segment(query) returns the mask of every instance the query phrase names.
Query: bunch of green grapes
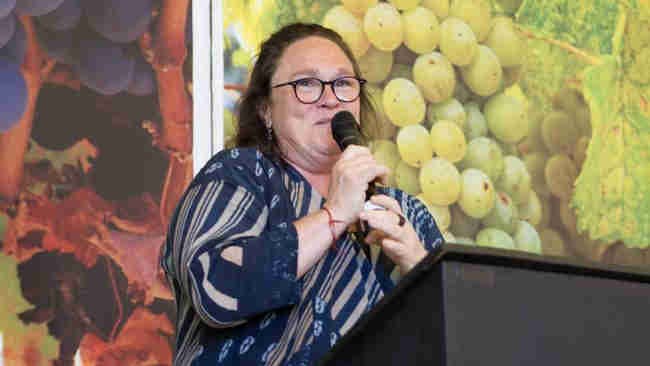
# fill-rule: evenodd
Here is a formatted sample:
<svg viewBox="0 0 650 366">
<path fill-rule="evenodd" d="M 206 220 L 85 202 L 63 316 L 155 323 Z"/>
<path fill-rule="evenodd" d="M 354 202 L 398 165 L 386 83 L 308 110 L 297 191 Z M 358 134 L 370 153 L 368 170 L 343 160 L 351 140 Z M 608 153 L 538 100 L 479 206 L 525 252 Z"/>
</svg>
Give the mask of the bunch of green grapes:
<svg viewBox="0 0 650 366">
<path fill-rule="evenodd" d="M 586 240 L 577 227 L 574 208 L 571 203 L 576 179 L 582 167 L 592 134 L 589 108 L 580 91 L 570 87 L 563 87 L 551 97 L 551 108 L 545 112 L 529 107 L 529 133 L 517 146 L 521 154 L 521 159 L 529 174 L 531 190 L 527 202 L 519 205 L 520 218 L 538 228 L 542 241 L 542 252 L 549 255 L 566 255 L 568 243 L 573 243 L 573 251 L 587 252 L 590 248 L 576 248 L 576 246 L 595 246 L 593 242 Z"/>
<path fill-rule="evenodd" d="M 530 105 L 516 83 L 524 62 L 525 42 L 510 18 L 496 15 L 489 0 L 343 0 L 326 12 L 324 24 L 338 31 L 352 48 L 360 63 L 360 69 L 379 115 L 380 135 L 370 144 L 374 157 L 393 171 L 388 183 L 420 198 L 431 212 L 446 240 L 472 245 L 485 245 L 541 253 L 538 230 L 548 226 L 550 216 L 542 200 L 551 190 L 537 193 L 538 186 L 547 186 L 543 171 L 547 156 L 541 161 L 531 159 L 542 171 L 531 172 L 529 162 L 518 147 L 529 140 L 531 132 L 529 120 Z M 542 134 L 538 133 L 541 146 Z"/>
</svg>

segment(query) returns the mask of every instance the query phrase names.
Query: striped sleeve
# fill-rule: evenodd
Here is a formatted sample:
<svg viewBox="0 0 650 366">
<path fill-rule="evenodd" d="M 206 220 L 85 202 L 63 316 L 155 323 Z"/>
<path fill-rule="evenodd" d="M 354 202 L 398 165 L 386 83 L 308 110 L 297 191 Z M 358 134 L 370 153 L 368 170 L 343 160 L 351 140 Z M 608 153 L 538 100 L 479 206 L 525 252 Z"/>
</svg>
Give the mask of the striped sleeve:
<svg viewBox="0 0 650 366">
<path fill-rule="evenodd" d="M 183 247 L 179 265 L 186 269 L 180 272 L 192 300 L 193 307 L 204 322 L 213 327 L 226 327 L 238 325 L 255 315 L 277 308 L 293 304 L 299 300 L 300 282 L 296 279 L 298 240 L 294 225 L 288 224 L 271 227 L 267 225 L 269 210 L 261 198 L 253 194 L 243 186 L 224 180 L 213 180 L 189 190 L 184 206 L 188 208 L 179 212 L 177 227 L 183 229 Z"/>
</svg>

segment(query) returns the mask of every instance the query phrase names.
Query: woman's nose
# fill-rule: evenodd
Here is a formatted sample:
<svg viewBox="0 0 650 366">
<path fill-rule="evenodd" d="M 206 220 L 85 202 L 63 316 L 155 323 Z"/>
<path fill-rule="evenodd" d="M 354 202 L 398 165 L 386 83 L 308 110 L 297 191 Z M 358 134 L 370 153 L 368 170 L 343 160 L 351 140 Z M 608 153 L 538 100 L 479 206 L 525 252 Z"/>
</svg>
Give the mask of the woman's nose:
<svg viewBox="0 0 650 366">
<path fill-rule="evenodd" d="M 328 107 L 333 107 L 338 106 L 340 102 L 337 98 L 333 90 L 333 86 L 334 85 L 330 84 L 324 86 L 323 95 L 321 96 L 320 105 Z"/>
</svg>

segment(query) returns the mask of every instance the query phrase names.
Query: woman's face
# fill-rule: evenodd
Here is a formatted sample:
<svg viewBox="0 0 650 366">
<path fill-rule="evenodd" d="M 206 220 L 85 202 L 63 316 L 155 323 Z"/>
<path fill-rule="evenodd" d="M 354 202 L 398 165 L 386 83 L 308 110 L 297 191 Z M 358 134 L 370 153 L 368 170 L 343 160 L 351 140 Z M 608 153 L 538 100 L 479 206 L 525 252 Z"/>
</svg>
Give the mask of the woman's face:
<svg viewBox="0 0 650 366">
<path fill-rule="evenodd" d="M 329 171 L 341 152 L 332 137 L 331 128 L 331 119 L 339 111 L 346 110 L 352 113 L 359 122 L 360 106 L 359 98 L 352 102 L 341 102 L 335 96 L 330 85 L 326 85 L 319 100 L 312 104 L 303 104 L 296 97 L 292 86 L 288 85 L 272 89 L 269 108 L 265 112 L 265 120 L 270 120 L 282 152 L 290 163 L 312 173 L 323 173 Z M 344 76 L 355 76 L 352 63 L 338 45 L 328 39 L 312 36 L 297 41 L 287 47 L 279 60 L 276 71 L 271 80 L 271 86 L 308 77 L 315 77 L 326 82 Z"/>
</svg>

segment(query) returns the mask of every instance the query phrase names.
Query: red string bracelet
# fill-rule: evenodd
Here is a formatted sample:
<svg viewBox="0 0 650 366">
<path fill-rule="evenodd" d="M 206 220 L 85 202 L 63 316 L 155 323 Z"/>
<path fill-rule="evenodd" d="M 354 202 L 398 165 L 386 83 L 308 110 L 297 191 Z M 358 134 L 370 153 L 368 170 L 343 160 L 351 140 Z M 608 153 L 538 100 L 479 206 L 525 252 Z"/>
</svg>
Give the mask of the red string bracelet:
<svg viewBox="0 0 650 366">
<path fill-rule="evenodd" d="M 336 246 L 336 233 L 335 224 L 338 223 L 343 223 L 343 221 L 334 219 L 332 214 L 330 210 L 325 206 L 321 207 L 327 214 L 329 219 L 328 220 L 328 225 L 330 229 L 332 237 L 332 245 L 335 250 L 337 249 Z"/>
</svg>

